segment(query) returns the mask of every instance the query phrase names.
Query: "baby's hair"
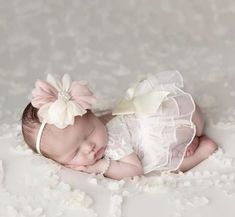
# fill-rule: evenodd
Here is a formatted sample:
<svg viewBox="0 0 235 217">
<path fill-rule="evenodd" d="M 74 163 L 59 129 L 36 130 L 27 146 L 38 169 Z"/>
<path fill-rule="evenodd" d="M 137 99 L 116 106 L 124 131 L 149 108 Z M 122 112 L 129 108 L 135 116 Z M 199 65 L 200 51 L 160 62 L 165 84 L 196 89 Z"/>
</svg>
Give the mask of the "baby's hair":
<svg viewBox="0 0 235 217">
<path fill-rule="evenodd" d="M 38 110 L 37 108 L 33 107 L 31 103 L 29 103 L 24 110 L 22 116 L 21 121 L 22 133 L 24 140 L 31 149 L 36 153 L 37 153 L 36 148 L 36 138 L 40 124 L 41 124 L 37 114 Z"/>
<path fill-rule="evenodd" d="M 35 108 L 31 103 L 29 103 L 24 110 L 21 119 L 21 127 L 22 133 L 24 140 L 28 146 L 30 148 L 36 153 L 37 153 L 36 146 L 36 139 L 41 123 L 37 114 L 39 109 Z M 41 143 L 45 143 L 46 142 L 45 137 L 48 136 L 49 132 L 52 133 L 50 129 L 46 125 L 43 131 L 43 133 L 41 139 Z M 46 150 L 41 149 L 42 154 L 46 157 L 52 159 L 52 157 L 48 152 L 47 154 Z M 84 117 L 92 113 L 90 109 L 87 109 L 87 113 L 82 117 Z"/>
</svg>

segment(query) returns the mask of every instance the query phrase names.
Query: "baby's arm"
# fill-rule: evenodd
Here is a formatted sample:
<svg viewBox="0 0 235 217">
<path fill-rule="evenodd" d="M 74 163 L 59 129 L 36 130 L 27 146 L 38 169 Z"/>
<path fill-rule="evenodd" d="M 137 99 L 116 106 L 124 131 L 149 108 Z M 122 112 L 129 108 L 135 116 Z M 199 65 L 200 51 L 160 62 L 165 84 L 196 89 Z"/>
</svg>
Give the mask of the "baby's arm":
<svg viewBox="0 0 235 217">
<path fill-rule="evenodd" d="M 133 152 L 133 153 L 117 161 L 111 161 L 110 167 L 109 168 L 104 175 L 110 178 L 119 180 L 125 177 L 130 177 L 143 175 L 144 173 L 142 165 L 137 155 Z"/>
<path fill-rule="evenodd" d="M 111 160 L 110 165 L 108 169 L 104 174 L 106 177 L 119 180 L 125 177 L 130 177 L 143 175 L 144 173 L 143 168 L 139 159 L 137 155 L 134 152 L 129 155 L 117 161 L 113 160 Z M 92 165 L 82 166 L 71 165 L 67 165 L 65 166 L 76 170 L 77 170 L 89 173 L 100 173 L 103 171 L 107 164 L 107 160 L 105 159 L 101 159 L 96 162 L 96 163 Z"/>
</svg>

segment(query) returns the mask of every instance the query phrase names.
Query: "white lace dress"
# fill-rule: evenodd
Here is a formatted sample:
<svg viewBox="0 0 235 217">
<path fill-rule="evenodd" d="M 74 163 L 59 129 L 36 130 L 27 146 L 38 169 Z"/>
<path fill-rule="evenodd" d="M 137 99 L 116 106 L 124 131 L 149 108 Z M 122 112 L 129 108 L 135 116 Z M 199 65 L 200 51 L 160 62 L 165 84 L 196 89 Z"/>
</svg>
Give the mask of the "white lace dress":
<svg viewBox="0 0 235 217">
<path fill-rule="evenodd" d="M 162 100 L 157 102 L 159 104 L 154 112 L 138 113 L 127 113 L 119 114 L 106 124 L 109 137 L 108 144 L 106 150 L 105 155 L 113 160 L 119 160 L 135 151 L 142 163 L 145 174 L 154 171 L 173 171 L 178 169 L 184 157 L 187 147 L 192 141 L 196 132 L 194 123 L 192 121 L 192 116 L 195 109 L 195 104 L 192 96 L 181 89 L 183 86 L 183 80 L 181 74 L 177 71 L 165 71 L 155 74 L 147 74 L 146 78 L 141 80 L 138 84 L 135 90 L 135 96 L 147 93 L 152 90 L 163 91 L 167 91 L 168 93 Z M 151 103 L 154 104 L 154 100 L 151 99 Z"/>
</svg>

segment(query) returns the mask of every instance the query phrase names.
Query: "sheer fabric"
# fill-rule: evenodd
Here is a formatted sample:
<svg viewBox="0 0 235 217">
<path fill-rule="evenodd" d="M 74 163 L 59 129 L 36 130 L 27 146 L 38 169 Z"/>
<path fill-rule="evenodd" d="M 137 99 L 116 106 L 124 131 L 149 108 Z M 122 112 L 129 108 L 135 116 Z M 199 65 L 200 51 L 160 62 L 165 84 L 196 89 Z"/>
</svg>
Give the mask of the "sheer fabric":
<svg viewBox="0 0 235 217">
<path fill-rule="evenodd" d="M 118 115 L 106 124 L 109 136 L 109 139 L 105 155 L 114 160 L 119 160 L 135 151 L 142 163 L 145 173 L 147 173 L 158 170 L 159 171 L 173 171 L 178 169 L 184 157 L 187 147 L 192 141 L 195 135 L 196 131 L 194 123 L 192 121 L 192 116 L 195 109 L 195 104 L 191 95 L 183 91 L 183 80 L 181 74 L 177 71 L 165 71 L 157 74 L 147 74 L 146 79 L 142 79 L 139 83 L 137 91 L 140 94 L 152 89 L 162 91 L 168 91 L 169 93 L 163 100 L 154 113 L 141 115 L 137 114 L 132 114 Z"/>
</svg>

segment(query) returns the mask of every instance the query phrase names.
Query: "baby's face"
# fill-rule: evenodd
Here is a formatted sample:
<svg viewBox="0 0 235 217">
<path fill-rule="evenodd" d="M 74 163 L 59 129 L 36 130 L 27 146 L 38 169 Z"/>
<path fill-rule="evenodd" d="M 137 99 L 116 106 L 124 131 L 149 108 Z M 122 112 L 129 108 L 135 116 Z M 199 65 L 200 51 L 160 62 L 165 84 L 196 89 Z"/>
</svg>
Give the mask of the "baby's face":
<svg viewBox="0 0 235 217">
<path fill-rule="evenodd" d="M 60 163 L 65 164 L 69 164 L 81 166 L 86 165 L 91 165 L 104 156 L 104 152 L 108 141 L 107 131 L 105 126 L 95 115 L 89 112 L 87 114 L 81 117 L 77 116 L 74 125 L 70 125 L 62 130 L 50 125 L 50 129 L 49 133 L 51 134 L 50 138 L 46 139 L 46 146 L 44 147 L 48 153 L 52 156 L 53 159 Z"/>
</svg>

